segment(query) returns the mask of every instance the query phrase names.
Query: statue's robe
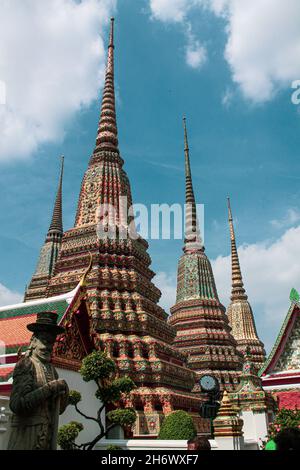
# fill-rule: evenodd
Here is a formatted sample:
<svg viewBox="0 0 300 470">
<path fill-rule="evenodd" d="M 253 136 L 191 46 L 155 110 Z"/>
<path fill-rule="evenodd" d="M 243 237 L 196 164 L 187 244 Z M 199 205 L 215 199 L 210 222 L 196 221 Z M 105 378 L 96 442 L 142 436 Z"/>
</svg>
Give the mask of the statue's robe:
<svg viewBox="0 0 300 470">
<path fill-rule="evenodd" d="M 8 450 L 42 450 L 55 449 L 56 445 L 54 437 L 56 435 L 58 418 L 58 413 L 62 413 L 66 406 L 66 400 L 63 396 L 58 406 L 58 398 L 53 398 L 48 382 L 58 379 L 58 375 L 54 367 L 51 363 L 44 363 L 31 357 L 25 357 L 18 362 L 14 370 L 13 379 L 13 386 L 10 401 L 10 408 L 13 413 L 11 424 L 11 433 L 8 446 Z"/>
</svg>

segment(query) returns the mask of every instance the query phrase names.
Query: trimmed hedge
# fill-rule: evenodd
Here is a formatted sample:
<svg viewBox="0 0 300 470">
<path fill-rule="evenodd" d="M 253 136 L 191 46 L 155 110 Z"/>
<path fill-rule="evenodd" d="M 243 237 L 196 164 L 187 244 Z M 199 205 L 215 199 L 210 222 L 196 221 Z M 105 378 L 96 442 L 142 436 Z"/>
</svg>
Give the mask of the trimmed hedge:
<svg viewBox="0 0 300 470">
<path fill-rule="evenodd" d="M 162 424 L 159 434 L 159 439 L 165 440 L 169 439 L 178 440 L 189 440 L 193 439 L 197 436 L 197 432 L 192 418 L 186 411 L 178 410 L 166 416 Z"/>
</svg>

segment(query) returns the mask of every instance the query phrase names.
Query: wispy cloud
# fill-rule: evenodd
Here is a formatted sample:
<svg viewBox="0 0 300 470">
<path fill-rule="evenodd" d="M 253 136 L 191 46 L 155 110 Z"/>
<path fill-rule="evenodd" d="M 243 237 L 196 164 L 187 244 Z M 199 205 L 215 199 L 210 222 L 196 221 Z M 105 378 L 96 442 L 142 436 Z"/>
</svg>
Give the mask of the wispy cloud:
<svg viewBox="0 0 300 470">
<path fill-rule="evenodd" d="M 293 225 L 294 225 L 300 221 L 300 211 L 294 208 L 290 208 L 282 219 L 274 219 L 270 221 L 270 223 L 273 227 L 278 229 L 287 228 Z"/>
<path fill-rule="evenodd" d="M 232 90 L 228 88 L 227 88 L 224 93 L 222 97 L 222 103 L 225 108 L 229 108 L 229 105 L 230 107 L 234 95 Z"/>
<path fill-rule="evenodd" d="M 165 163 L 158 161 L 153 161 L 147 160 L 147 162 L 148 164 L 162 168 L 166 168 L 165 169 L 178 171 L 182 173 L 184 172 L 184 167 L 182 166 L 166 163 Z"/>
<path fill-rule="evenodd" d="M 164 308 L 167 313 L 169 313 L 170 308 L 175 304 L 176 300 L 176 274 L 174 273 L 158 272 L 154 278 L 154 282 L 157 287 L 161 290 L 162 294 L 161 298 L 159 303 L 162 308 Z"/>
<path fill-rule="evenodd" d="M 290 0 L 286 2 L 279 0 L 253 0 L 249 1 L 229 0 L 149 0 L 153 18 L 166 22 L 183 25 L 189 25 L 192 14 L 202 14 L 207 10 L 223 20 L 227 39 L 224 56 L 230 68 L 233 80 L 239 87 L 245 97 L 255 103 L 264 102 L 272 99 L 280 88 L 289 87 L 293 81 L 300 78 L 300 63 L 299 59 L 300 37 L 300 0 Z M 194 60 L 189 61 L 191 66 L 198 60 L 194 53 Z M 228 96 L 224 99 L 228 104 Z"/>
<path fill-rule="evenodd" d="M 34 0 L 18 1 L 20 0 L 0 0 L 0 55 L 1 59 L 0 78 L 2 85 L 1 100 L 6 102 L 0 105 L 0 124 L 1 132 L 0 161 L 27 157 L 37 150 L 42 143 L 63 141 L 66 125 L 77 111 L 91 104 L 97 96 L 99 87 L 103 80 L 105 60 L 104 43 L 100 35 L 104 33 L 110 15 L 116 4 L 116 0 L 59 0 L 42 2 Z"/>
<path fill-rule="evenodd" d="M 4 285 L 0 284 L 0 306 L 4 306 L 21 302 L 23 297 L 20 293 L 13 291 L 12 291 L 6 287 Z"/>
</svg>

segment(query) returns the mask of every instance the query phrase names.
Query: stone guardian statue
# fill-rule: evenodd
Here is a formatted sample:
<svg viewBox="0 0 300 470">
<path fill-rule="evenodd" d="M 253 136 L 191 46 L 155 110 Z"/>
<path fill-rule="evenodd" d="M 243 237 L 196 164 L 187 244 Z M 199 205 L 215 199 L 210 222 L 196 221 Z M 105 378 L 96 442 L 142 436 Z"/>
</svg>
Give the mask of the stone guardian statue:
<svg viewBox="0 0 300 470">
<path fill-rule="evenodd" d="M 12 391 L 9 405 L 12 412 L 11 431 L 8 447 L 9 450 L 55 450 L 59 414 L 63 413 L 68 403 L 68 387 L 66 382 L 58 378 L 58 374 L 51 362 L 51 355 L 57 335 L 63 333 L 64 329 L 57 325 L 57 314 L 53 312 L 39 312 L 35 323 L 31 323 L 27 327 L 33 334 L 29 347 L 24 357 L 17 364 L 14 370 Z"/>
</svg>

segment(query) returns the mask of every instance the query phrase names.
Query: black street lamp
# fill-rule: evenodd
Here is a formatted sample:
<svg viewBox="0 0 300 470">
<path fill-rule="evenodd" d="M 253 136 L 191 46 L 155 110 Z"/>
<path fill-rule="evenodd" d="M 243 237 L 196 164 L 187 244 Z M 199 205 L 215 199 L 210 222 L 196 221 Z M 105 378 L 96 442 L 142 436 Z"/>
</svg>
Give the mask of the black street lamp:
<svg viewBox="0 0 300 470">
<path fill-rule="evenodd" d="M 208 396 L 208 400 L 202 403 L 201 403 L 199 412 L 201 417 L 206 419 L 210 419 L 211 438 L 214 438 L 213 422 L 217 415 L 220 405 L 219 401 L 220 397 L 220 389 L 219 382 L 216 377 L 206 374 L 199 378 L 199 385 L 202 393 L 204 393 Z"/>
</svg>

